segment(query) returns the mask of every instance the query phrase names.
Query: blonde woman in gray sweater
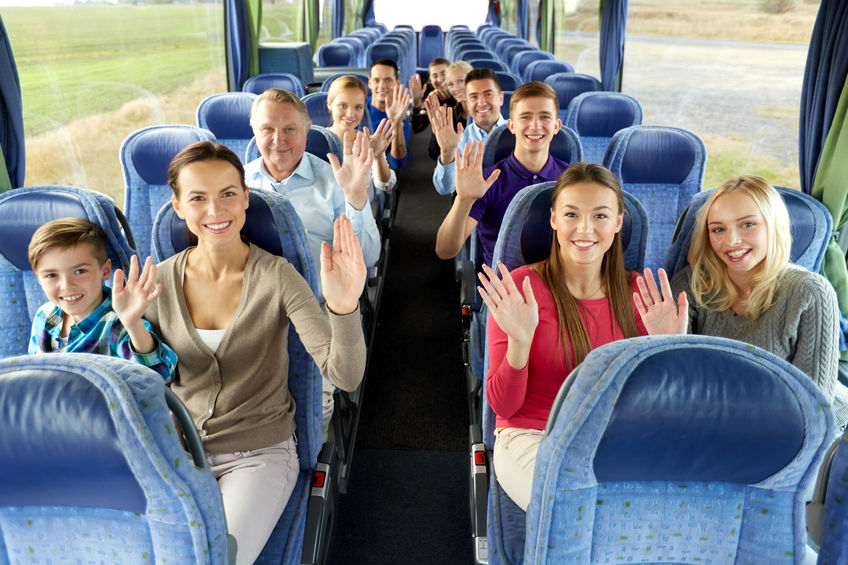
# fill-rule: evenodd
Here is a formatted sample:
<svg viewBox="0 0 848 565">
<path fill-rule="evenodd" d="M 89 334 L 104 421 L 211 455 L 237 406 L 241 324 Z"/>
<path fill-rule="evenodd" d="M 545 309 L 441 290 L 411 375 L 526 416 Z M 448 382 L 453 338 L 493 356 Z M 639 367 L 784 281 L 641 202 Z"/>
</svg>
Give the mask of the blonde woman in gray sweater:
<svg viewBox="0 0 848 565">
<path fill-rule="evenodd" d="M 333 246 L 323 243 L 320 274 L 329 315 L 322 310 L 307 283 L 287 261 L 241 240 L 240 233 L 249 201 L 241 162 L 227 147 L 204 141 L 182 150 L 169 166 L 169 182 L 173 191 L 172 205 L 196 239 L 195 245 L 159 264 L 157 273 L 164 292 L 146 314 L 152 325 L 180 357 L 172 389 L 187 406 L 198 429 L 223 498 L 228 529 L 238 542 L 237 565 L 250 564 L 257 558 L 282 513 L 295 484 L 299 468 L 294 438 L 294 402 L 289 393 L 287 337 L 290 321 L 324 377 L 343 389 L 353 390 L 363 378 L 366 350 L 357 305 L 367 274 L 361 250 L 349 220 L 343 216 L 335 222 Z M 351 182 L 367 183 L 373 154 L 363 142 L 364 151 L 347 157 L 343 166 L 336 163 L 337 174 L 349 175 Z"/>
<path fill-rule="evenodd" d="M 697 214 L 688 256 L 689 266 L 676 273 L 670 284 L 663 269 L 658 270 L 659 288 L 648 268 L 638 284 L 641 293 L 634 293 L 634 301 L 650 334 L 689 333 L 726 337 L 755 345 L 785 359 L 810 376 L 833 402 L 839 422 L 848 420 L 848 395 L 837 379 L 839 326 L 837 301 L 834 290 L 824 277 L 790 263 L 791 238 L 788 212 L 780 194 L 763 178 L 745 175 L 725 182 L 714 190 Z"/>
</svg>

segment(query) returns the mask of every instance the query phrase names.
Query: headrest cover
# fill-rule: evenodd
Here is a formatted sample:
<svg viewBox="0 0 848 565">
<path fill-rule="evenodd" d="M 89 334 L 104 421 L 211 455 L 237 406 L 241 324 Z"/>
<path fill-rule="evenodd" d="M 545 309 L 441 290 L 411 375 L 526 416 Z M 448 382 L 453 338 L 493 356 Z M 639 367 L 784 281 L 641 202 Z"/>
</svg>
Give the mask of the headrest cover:
<svg viewBox="0 0 848 565">
<path fill-rule="evenodd" d="M 7 463 L 0 466 L 0 506 L 71 506 L 108 508 L 143 513 L 147 510 L 145 496 L 129 467 L 118 438 L 109 408 L 102 393 L 89 381 L 70 372 L 46 369 L 24 369 L 4 374 L 0 382 L 0 459 Z"/>
<path fill-rule="evenodd" d="M 683 133 L 678 131 L 641 129 L 632 133 L 627 143 L 627 147 L 621 163 L 621 183 L 645 184 L 680 184 L 688 177 L 695 163 L 696 153 L 694 143 Z"/>
<path fill-rule="evenodd" d="M 784 467 L 800 450 L 805 437 L 804 422 L 798 401 L 783 381 L 752 359 L 717 350 L 682 346 L 650 357 L 634 368 L 618 399 L 594 460 L 594 471 L 599 482 L 624 481 L 678 480 L 751 484 L 764 480 Z"/>
<path fill-rule="evenodd" d="M 250 110 L 253 100 L 249 95 L 242 93 L 232 93 L 233 95 L 219 97 L 213 100 L 207 105 L 205 117 L 208 129 L 212 131 L 218 139 L 249 139 L 254 136 L 250 123 Z"/>
<path fill-rule="evenodd" d="M 625 100 L 618 98 L 592 97 L 583 101 L 577 120 L 577 129 L 580 136 L 593 137 L 611 137 L 618 131 L 634 124 L 634 107 Z"/>
<path fill-rule="evenodd" d="M 199 141 L 195 130 L 185 129 L 162 128 L 149 130 L 142 133 L 134 139 L 130 151 L 130 158 L 134 167 L 141 178 L 149 185 L 167 185 L 168 173 L 168 167 L 174 156 L 187 146 Z"/>
</svg>

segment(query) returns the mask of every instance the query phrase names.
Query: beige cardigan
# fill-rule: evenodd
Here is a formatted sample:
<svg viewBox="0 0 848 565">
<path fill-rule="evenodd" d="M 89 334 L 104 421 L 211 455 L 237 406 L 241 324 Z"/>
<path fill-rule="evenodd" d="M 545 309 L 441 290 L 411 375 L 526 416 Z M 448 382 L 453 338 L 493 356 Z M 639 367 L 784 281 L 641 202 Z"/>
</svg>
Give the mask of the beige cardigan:
<svg viewBox="0 0 848 565">
<path fill-rule="evenodd" d="M 163 293 L 145 314 L 156 332 L 178 355 L 177 377 L 171 388 L 188 407 L 208 453 L 223 453 L 252 450 L 276 444 L 289 438 L 294 431 L 294 401 L 289 392 L 287 339 L 290 319 L 307 351 L 315 361 L 323 376 L 344 390 L 354 390 L 364 375 L 366 352 L 358 311 L 345 316 L 327 315 L 320 307 L 305 281 L 285 259 L 270 254 L 251 244 L 238 308 L 216 352 L 212 352 L 204 345 L 191 322 L 182 288 L 187 252 L 183 251 L 158 265 L 157 281 L 163 284 Z"/>
</svg>

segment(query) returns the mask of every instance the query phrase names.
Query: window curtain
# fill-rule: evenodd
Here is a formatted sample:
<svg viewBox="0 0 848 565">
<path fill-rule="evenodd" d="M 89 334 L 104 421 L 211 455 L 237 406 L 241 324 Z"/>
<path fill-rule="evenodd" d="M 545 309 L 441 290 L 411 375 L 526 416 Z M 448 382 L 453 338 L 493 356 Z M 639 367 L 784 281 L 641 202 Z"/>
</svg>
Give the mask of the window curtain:
<svg viewBox="0 0 848 565">
<path fill-rule="evenodd" d="M 228 75 L 228 87 L 230 91 L 240 91 L 244 82 L 251 76 L 258 74 L 259 65 L 258 60 L 258 41 L 262 7 L 261 0 L 225 0 L 225 26 Z"/>
<path fill-rule="evenodd" d="M 0 192 L 24 186 L 25 168 L 25 148 L 21 91 L 16 65 L 4 24 L 0 15 Z"/>
<path fill-rule="evenodd" d="M 298 9 L 298 27 L 302 30 L 304 41 L 309 44 L 313 53 L 315 53 L 317 44 L 318 36 L 319 9 L 318 0 L 299 0 Z"/>
<path fill-rule="evenodd" d="M 517 4 L 516 9 L 516 36 L 524 39 L 528 39 L 528 4 L 527 0 L 515 0 Z"/>
<path fill-rule="evenodd" d="M 831 212 L 836 230 L 845 229 L 848 218 L 848 126 L 848 86 L 845 79 L 848 74 L 848 2 L 841 0 L 822 0 L 809 47 L 802 92 L 799 131 L 799 164 L 802 189 L 823 202 Z M 835 289 L 839 303 L 842 334 L 840 345 L 843 360 L 848 360 L 848 274 L 844 254 L 833 235 L 822 265 L 823 272 Z"/>
<path fill-rule="evenodd" d="M 344 35 L 345 15 L 345 8 L 343 0 L 334 0 L 333 21 L 333 38 L 337 38 Z"/>
<path fill-rule="evenodd" d="M 485 24 L 486 23 L 490 24 L 496 27 L 500 27 L 499 6 L 499 0 L 489 0 L 489 7 Z"/>
<path fill-rule="evenodd" d="M 373 0 L 365 0 L 362 9 L 362 17 L 365 27 L 371 26 L 376 24 L 376 22 L 373 7 Z"/>
<path fill-rule="evenodd" d="M 555 33 L 555 0 L 541 0 L 540 11 L 540 49 L 554 54 L 555 45 L 554 41 Z"/>
<path fill-rule="evenodd" d="M 600 66 L 603 89 L 607 91 L 620 91 L 620 76 L 623 60 L 624 42 L 628 8 L 628 0 L 600 0 Z"/>
</svg>

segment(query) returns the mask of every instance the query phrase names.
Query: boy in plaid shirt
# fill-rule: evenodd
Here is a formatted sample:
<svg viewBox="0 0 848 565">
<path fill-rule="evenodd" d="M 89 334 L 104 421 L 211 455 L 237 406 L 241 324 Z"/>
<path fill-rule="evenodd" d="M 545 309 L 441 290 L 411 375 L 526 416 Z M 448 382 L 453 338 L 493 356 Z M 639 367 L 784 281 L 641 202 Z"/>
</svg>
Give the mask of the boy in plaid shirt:
<svg viewBox="0 0 848 565">
<path fill-rule="evenodd" d="M 107 258 L 105 233 L 98 225 L 79 218 L 62 218 L 44 224 L 34 233 L 28 249 L 28 258 L 40 285 L 50 301 L 39 308 L 33 321 L 29 349 L 30 354 L 53 352 L 84 352 L 108 355 L 134 361 L 156 370 L 168 383 L 173 379 L 178 356 L 157 338 L 142 315 L 146 309 L 161 293 L 162 287 L 156 284 L 156 268 L 149 256 L 139 275 L 138 257 L 133 256 L 127 275 L 120 269 L 116 269 L 112 291 L 102 283 L 111 276 L 111 261 Z"/>
</svg>

